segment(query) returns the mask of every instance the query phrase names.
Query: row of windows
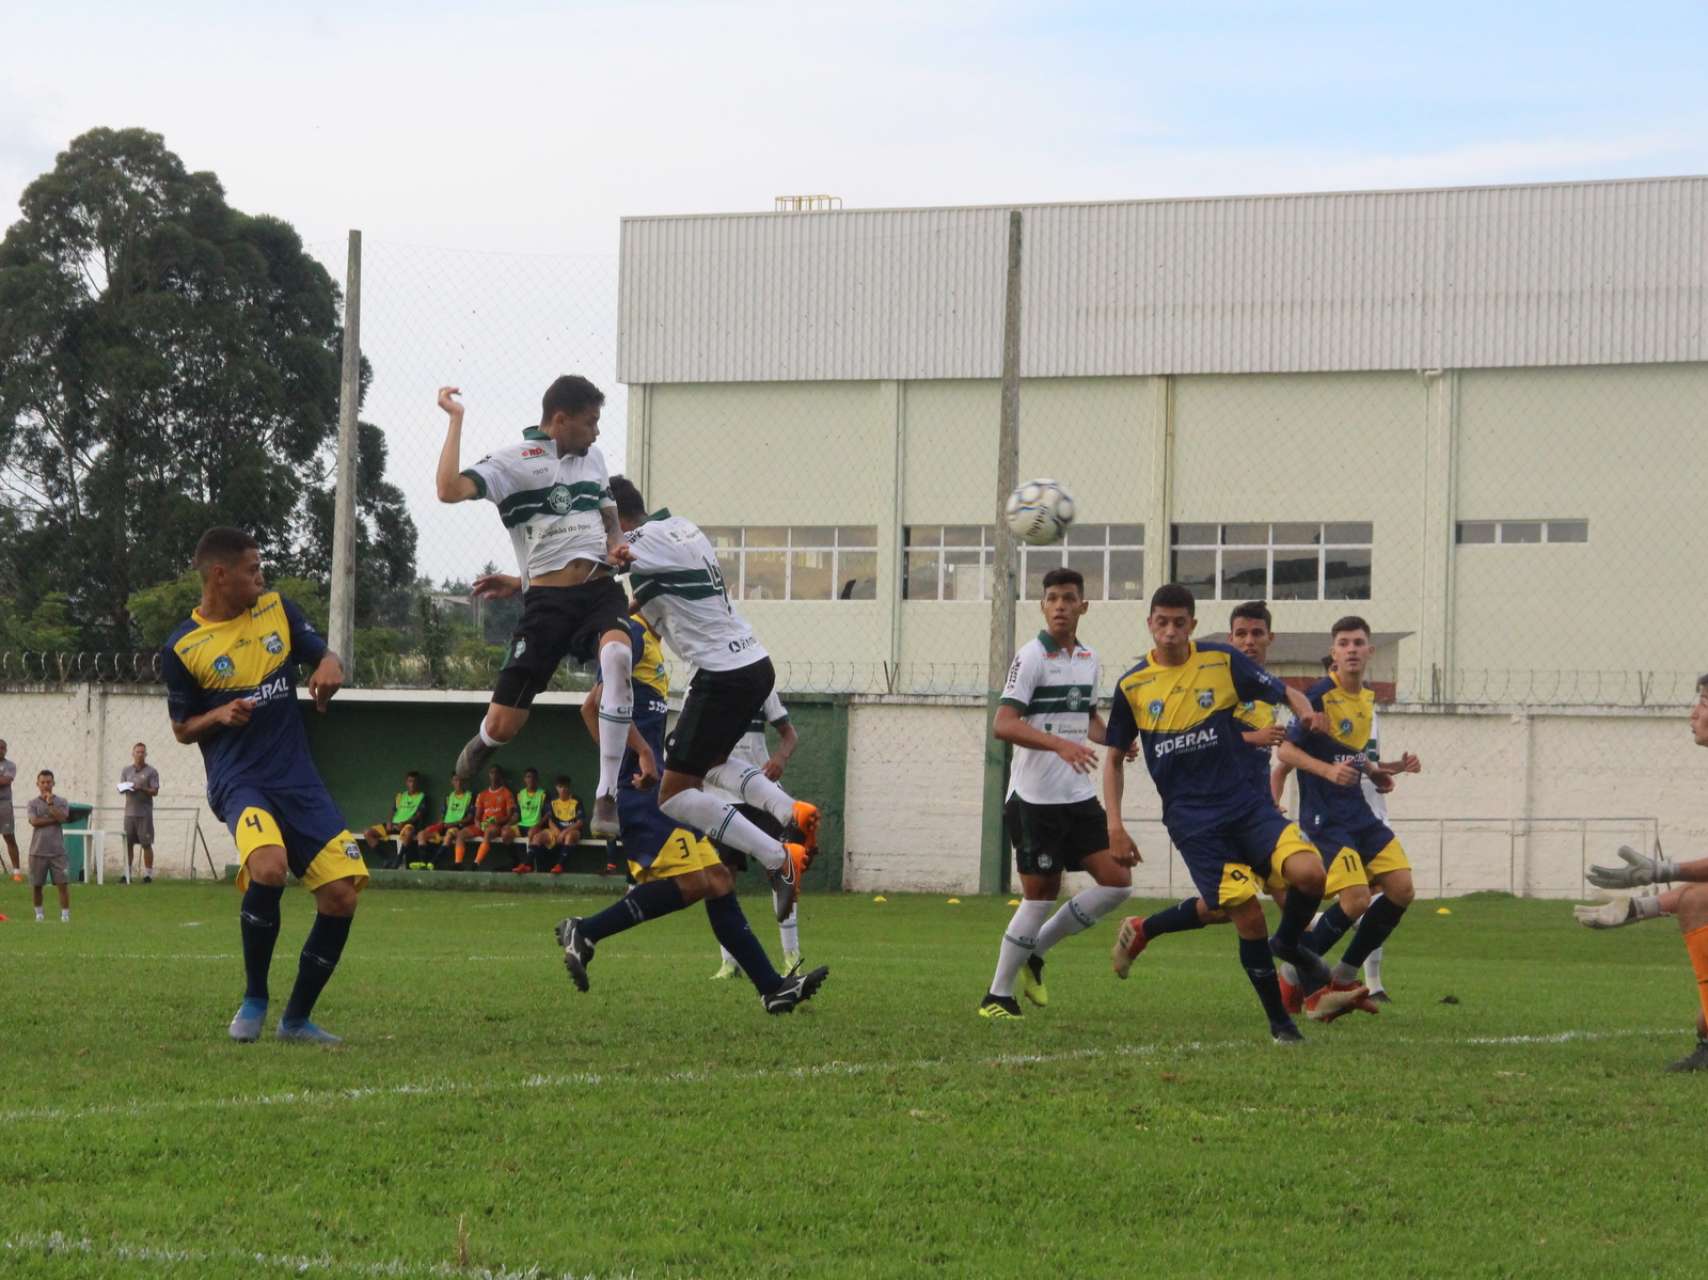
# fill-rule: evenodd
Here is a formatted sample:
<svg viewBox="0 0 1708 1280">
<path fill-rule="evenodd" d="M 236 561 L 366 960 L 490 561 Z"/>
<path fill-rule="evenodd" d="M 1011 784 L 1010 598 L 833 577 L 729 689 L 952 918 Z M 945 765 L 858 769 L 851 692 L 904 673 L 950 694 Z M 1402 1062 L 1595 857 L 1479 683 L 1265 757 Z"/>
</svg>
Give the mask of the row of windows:
<svg viewBox="0 0 1708 1280">
<path fill-rule="evenodd" d="M 1457 523 L 1456 542 L 1460 544 L 1526 544 L 1553 543 L 1587 543 L 1589 539 L 1589 521 L 1584 519 L 1466 521 Z"/>
<path fill-rule="evenodd" d="M 1171 577 L 1205 600 L 1265 599 L 1287 601 L 1370 600 L 1373 531 L 1371 523 L 1233 523 L 1172 525 Z M 706 527 L 733 597 L 746 600 L 873 600 L 877 594 L 876 526 Z M 1050 569 L 1066 566 L 1082 573 L 1090 601 L 1144 599 L 1144 525 L 1077 523 L 1059 546 L 1021 549 L 1021 598 L 1041 599 L 1043 578 Z M 990 599 L 994 541 L 991 525 L 915 525 L 904 528 L 902 597 L 914 601 L 977 601 Z"/>
</svg>

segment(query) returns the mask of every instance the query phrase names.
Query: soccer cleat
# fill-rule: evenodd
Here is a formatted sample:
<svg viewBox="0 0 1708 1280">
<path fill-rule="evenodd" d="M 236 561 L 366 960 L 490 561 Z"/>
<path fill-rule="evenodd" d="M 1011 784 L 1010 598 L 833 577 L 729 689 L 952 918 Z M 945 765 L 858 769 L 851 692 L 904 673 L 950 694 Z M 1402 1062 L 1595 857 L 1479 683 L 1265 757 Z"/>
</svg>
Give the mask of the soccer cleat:
<svg viewBox="0 0 1708 1280">
<path fill-rule="evenodd" d="M 276 1032 L 276 1037 L 283 1041 L 318 1044 L 325 1046 L 335 1046 L 343 1043 L 342 1038 L 324 1030 L 306 1018 L 292 1022 L 281 1020 Z"/>
<path fill-rule="evenodd" d="M 531 874 L 534 869 L 532 865 L 528 863 L 519 863 L 512 867 L 513 874 L 520 875 L 524 875 Z"/>
<path fill-rule="evenodd" d="M 798 951 L 784 951 L 785 975 L 790 975 L 797 971 L 803 962 L 802 952 Z"/>
<path fill-rule="evenodd" d="M 594 955 L 594 944 L 582 937 L 579 930 L 582 918 L 570 917 L 559 922 L 554 930 L 557 941 L 563 949 L 564 965 L 578 991 L 585 992 L 589 989 L 587 967 Z"/>
<path fill-rule="evenodd" d="M 460 753 L 453 771 L 466 780 L 475 780 L 485 776 L 485 766 L 498 748 L 487 746 L 478 734 L 465 745 Z"/>
<path fill-rule="evenodd" d="M 620 825 L 616 798 L 614 794 L 596 796 L 590 826 L 591 834 L 596 837 L 613 838 L 619 835 Z"/>
<path fill-rule="evenodd" d="M 1298 973 L 1300 987 L 1307 992 L 1313 992 L 1332 983 L 1332 971 L 1324 960 L 1313 951 L 1301 944 L 1288 948 L 1280 947 L 1272 936 L 1269 941 L 1270 952 L 1277 960 L 1292 964 Z"/>
<path fill-rule="evenodd" d="M 1281 1023 L 1272 1024 L 1270 1029 L 1273 1041 L 1277 1044 L 1284 1045 L 1303 1043 L 1305 1039 L 1293 1021 L 1289 1020 Z"/>
<path fill-rule="evenodd" d="M 1340 1017 L 1356 1008 L 1375 1015 L 1380 1009 L 1368 999 L 1368 988 L 1360 984 L 1331 982 L 1328 986 L 1317 989 L 1304 1000 L 1304 1011 L 1311 1020 L 1327 1023 Z"/>
<path fill-rule="evenodd" d="M 820 824 L 820 814 L 817 806 L 805 801 L 794 801 L 792 824 L 800 834 L 802 844 L 806 851 L 808 865 L 818 850 L 818 836 Z"/>
<path fill-rule="evenodd" d="M 22 883 L 24 878 L 21 872 L 15 870 L 12 874 L 11 878 L 14 883 Z"/>
<path fill-rule="evenodd" d="M 621 869 L 616 862 L 608 862 L 605 867 L 601 875 L 608 876 L 618 875 L 621 874 Z"/>
<path fill-rule="evenodd" d="M 780 922 L 787 920 L 792 912 L 798 899 L 801 874 L 805 872 L 809 859 L 804 847 L 798 844 L 784 844 L 785 862 L 776 870 L 768 874 L 772 886 L 776 919 Z"/>
<path fill-rule="evenodd" d="M 812 998 L 828 976 L 828 966 L 821 966 L 805 974 L 794 974 L 785 978 L 781 986 L 771 993 L 760 998 L 767 1014 L 784 1014 L 792 1012 L 797 1006 Z"/>
<path fill-rule="evenodd" d="M 1695 1049 L 1685 1057 L 1669 1064 L 1664 1070 L 1675 1073 L 1684 1072 L 1708 1071 L 1708 1039 L 1699 1039 Z"/>
<path fill-rule="evenodd" d="M 1000 996 L 987 993 L 979 1005 L 978 1016 L 989 1019 L 1017 1019 L 1023 1016 L 1018 1002 L 1012 996 Z"/>
<path fill-rule="evenodd" d="M 724 960 L 717 971 L 711 976 L 711 980 L 718 981 L 732 979 L 743 975 L 740 967 L 730 960 Z"/>
<path fill-rule="evenodd" d="M 259 1039 L 268 1007 L 268 1000 L 246 997 L 229 1025 L 228 1032 L 232 1040 L 242 1043 L 252 1043 Z"/>
<path fill-rule="evenodd" d="M 1020 971 L 1021 985 L 1021 992 L 1034 1006 L 1042 1008 L 1048 1005 L 1048 996 L 1043 977 L 1045 961 L 1034 953 L 1028 956 Z"/>
<path fill-rule="evenodd" d="M 153 882 L 153 878 L 151 874 L 145 874 L 142 879 L 143 884 L 150 884 Z"/>
<path fill-rule="evenodd" d="M 1392 997 L 1383 989 L 1378 988 L 1370 990 L 1368 998 L 1370 1002 L 1377 1004 L 1389 1004 L 1393 1003 Z"/>
<path fill-rule="evenodd" d="M 1128 976 L 1133 962 L 1149 943 L 1144 933 L 1142 917 L 1131 916 L 1123 919 L 1118 929 L 1116 939 L 1111 949 L 1111 965 L 1116 977 L 1125 980 Z"/>
<path fill-rule="evenodd" d="M 1291 966 L 1284 963 L 1277 965 L 1277 978 L 1284 1009 L 1290 1014 L 1298 1014 L 1304 1011 L 1304 993 L 1297 984 L 1288 977 Z"/>
<path fill-rule="evenodd" d="M 549 870 L 549 874 L 554 875 L 562 875 L 566 870 L 564 863 L 560 860 L 553 865 Z"/>
</svg>

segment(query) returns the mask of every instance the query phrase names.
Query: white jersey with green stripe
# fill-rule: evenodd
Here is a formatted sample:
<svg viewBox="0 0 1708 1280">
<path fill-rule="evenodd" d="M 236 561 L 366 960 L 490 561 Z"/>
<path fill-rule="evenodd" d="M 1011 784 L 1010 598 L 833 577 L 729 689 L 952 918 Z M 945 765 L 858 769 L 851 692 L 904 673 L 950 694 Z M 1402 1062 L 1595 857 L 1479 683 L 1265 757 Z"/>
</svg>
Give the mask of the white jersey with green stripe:
<svg viewBox="0 0 1708 1280">
<path fill-rule="evenodd" d="M 645 620 L 679 659 L 696 667 L 716 672 L 744 668 L 768 656 L 746 620 L 731 606 L 714 549 L 696 524 L 663 510 L 626 535 L 634 556 L 630 579 L 635 602 Z"/>
<path fill-rule="evenodd" d="M 1011 664 L 1000 703 L 1016 708 L 1029 726 L 1075 742 L 1087 742 L 1101 666 L 1093 650 L 1083 645 L 1059 646 L 1047 632 L 1042 633 L 1021 647 Z M 1018 746 L 1013 753 L 1009 793 L 1031 804 L 1068 804 L 1097 797 L 1095 774 L 1080 774 L 1053 752 Z"/>
<path fill-rule="evenodd" d="M 555 441 L 537 428 L 528 428 L 520 441 L 497 450 L 461 472 L 475 483 L 479 496 L 496 503 L 502 522 L 512 538 L 524 589 L 532 577 L 561 569 L 577 559 L 605 562 L 609 540 L 600 509 L 614 507 L 606 461 L 596 444 L 584 452 L 559 455 Z"/>
</svg>

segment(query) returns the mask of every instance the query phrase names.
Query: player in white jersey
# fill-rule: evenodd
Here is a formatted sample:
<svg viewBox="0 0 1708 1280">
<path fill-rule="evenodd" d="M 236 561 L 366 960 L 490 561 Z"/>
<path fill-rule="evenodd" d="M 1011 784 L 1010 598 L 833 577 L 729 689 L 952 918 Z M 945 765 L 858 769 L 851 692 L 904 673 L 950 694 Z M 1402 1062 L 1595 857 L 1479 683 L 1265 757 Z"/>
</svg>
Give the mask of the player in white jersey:
<svg viewBox="0 0 1708 1280">
<path fill-rule="evenodd" d="M 744 788 L 758 775 L 779 786 L 788 762 L 799 745 L 799 736 L 781 699 L 774 689 L 730 755 L 730 763 L 742 765 Z M 785 837 L 788 829 L 767 811 L 748 802 L 744 793 L 708 785 L 707 790 L 737 805 L 738 812 L 770 836 Z M 780 922 L 779 931 L 785 971 L 791 971 L 801 963 L 797 903 L 787 919 Z M 721 966 L 712 976 L 715 981 L 733 978 L 742 972 L 734 956 L 726 949 L 721 949 Z M 734 871 L 746 870 L 746 855 L 728 845 L 717 846 L 721 857 Z M 780 742 L 775 753 L 768 748 L 767 726 L 776 730 Z M 794 801 L 798 815 L 804 802 Z"/>
<path fill-rule="evenodd" d="M 1002 938 L 996 972 L 978 1011 L 987 1018 L 1014 1018 L 1022 1013 L 1013 993 L 1017 977 L 1031 1002 L 1044 1006 L 1043 956 L 1057 941 L 1087 929 L 1131 894 L 1130 861 L 1110 851 L 1105 814 L 1092 775 L 1098 757 L 1088 744 L 1105 742 L 1105 725 L 1095 703 L 1100 667 L 1094 652 L 1077 640 L 1077 624 L 1087 610 L 1082 574 L 1062 567 L 1044 574 L 1041 606 L 1046 628 L 1019 650 L 1011 666 L 993 728 L 994 736 L 1016 747 L 1004 817 L 1022 881 L 1022 900 Z M 1095 882 L 1052 913 L 1064 870 L 1087 872 Z"/>
<path fill-rule="evenodd" d="M 493 753 L 522 729 L 535 695 L 547 686 L 562 659 L 598 660 L 603 692 L 599 712 L 600 771 L 591 823 L 592 833 L 610 838 L 618 833 L 615 791 L 632 717 L 632 645 L 627 623 L 627 598 L 615 576 L 631 559 L 617 520 L 605 459 L 596 444 L 603 393 L 587 379 L 568 374 L 554 380 L 543 396 L 540 427 L 524 430 L 522 440 L 499 449 L 464 469 L 460 462 L 460 436 L 464 410 L 457 387 L 441 387 L 437 401 L 450 420 L 436 472 L 437 497 L 447 504 L 483 498 L 494 503 L 515 547 L 520 575 L 486 574 L 472 584 L 476 596 L 498 599 L 523 592 L 523 614 L 478 733 L 461 752 L 453 772 L 466 778 L 479 778 Z"/>
<path fill-rule="evenodd" d="M 777 920 L 787 920 L 798 896 L 799 879 L 816 851 L 818 820 L 817 808 L 796 802 L 762 773 L 749 776 L 746 766 L 729 758 L 774 688 L 775 676 L 768 654 L 744 618 L 732 608 L 712 545 L 694 523 L 664 510 L 648 514 L 638 487 L 619 475 L 610 481 L 619 521 L 627 536 L 635 608 L 678 658 L 696 669 L 674 731 L 668 736 L 658 808 L 673 820 L 756 859 L 771 877 Z M 801 841 L 787 844 L 757 828 L 728 801 L 703 789 L 706 782 L 740 796 L 781 822 L 799 827 Z"/>
</svg>

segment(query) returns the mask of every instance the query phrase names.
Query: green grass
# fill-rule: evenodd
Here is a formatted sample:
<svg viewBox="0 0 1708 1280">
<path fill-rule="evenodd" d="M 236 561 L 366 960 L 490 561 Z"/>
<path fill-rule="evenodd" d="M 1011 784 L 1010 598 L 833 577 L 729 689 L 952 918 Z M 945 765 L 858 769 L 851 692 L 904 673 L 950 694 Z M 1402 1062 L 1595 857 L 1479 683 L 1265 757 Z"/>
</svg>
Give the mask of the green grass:
<svg viewBox="0 0 1708 1280">
<path fill-rule="evenodd" d="M 1702 1079 L 1658 1071 L 1692 1044 L 1695 990 L 1678 935 L 1668 924 L 1595 935 L 1574 926 L 1564 905 L 1487 897 L 1417 905 L 1390 946 L 1386 977 L 1398 1002 L 1377 1018 L 1349 1017 L 1289 1051 L 1271 1045 L 1226 928 L 1160 940 L 1121 984 L 1106 969 L 1111 923 L 1057 948 L 1048 975 L 1053 1004 L 1012 1024 L 974 1017 L 1010 909 L 998 899 L 820 897 L 804 904 L 804 949 L 833 973 L 818 999 L 790 1018 L 764 1016 L 749 987 L 707 982 L 717 955 L 698 907 L 602 945 L 586 997 L 568 984 L 547 931 L 559 913 L 600 899 L 378 891 L 366 895 L 347 954 L 316 1015 L 349 1042 L 336 1051 L 224 1038 L 241 985 L 233 889 L 180 884 L 74 890 L 74 925 L 34 925 L 21 887 L 6 884 L 0 929 L 0 1274 L 36 1277 L 341 1275 L 364 1276 L 1171 1276 L 1699 1274 Z M 311 915 L 307 898 L 293 889 L 274 971 L 275 1017 Z M 760 937 L 776 946 L 763 901 L 748 900 Z"/>
</svg>

